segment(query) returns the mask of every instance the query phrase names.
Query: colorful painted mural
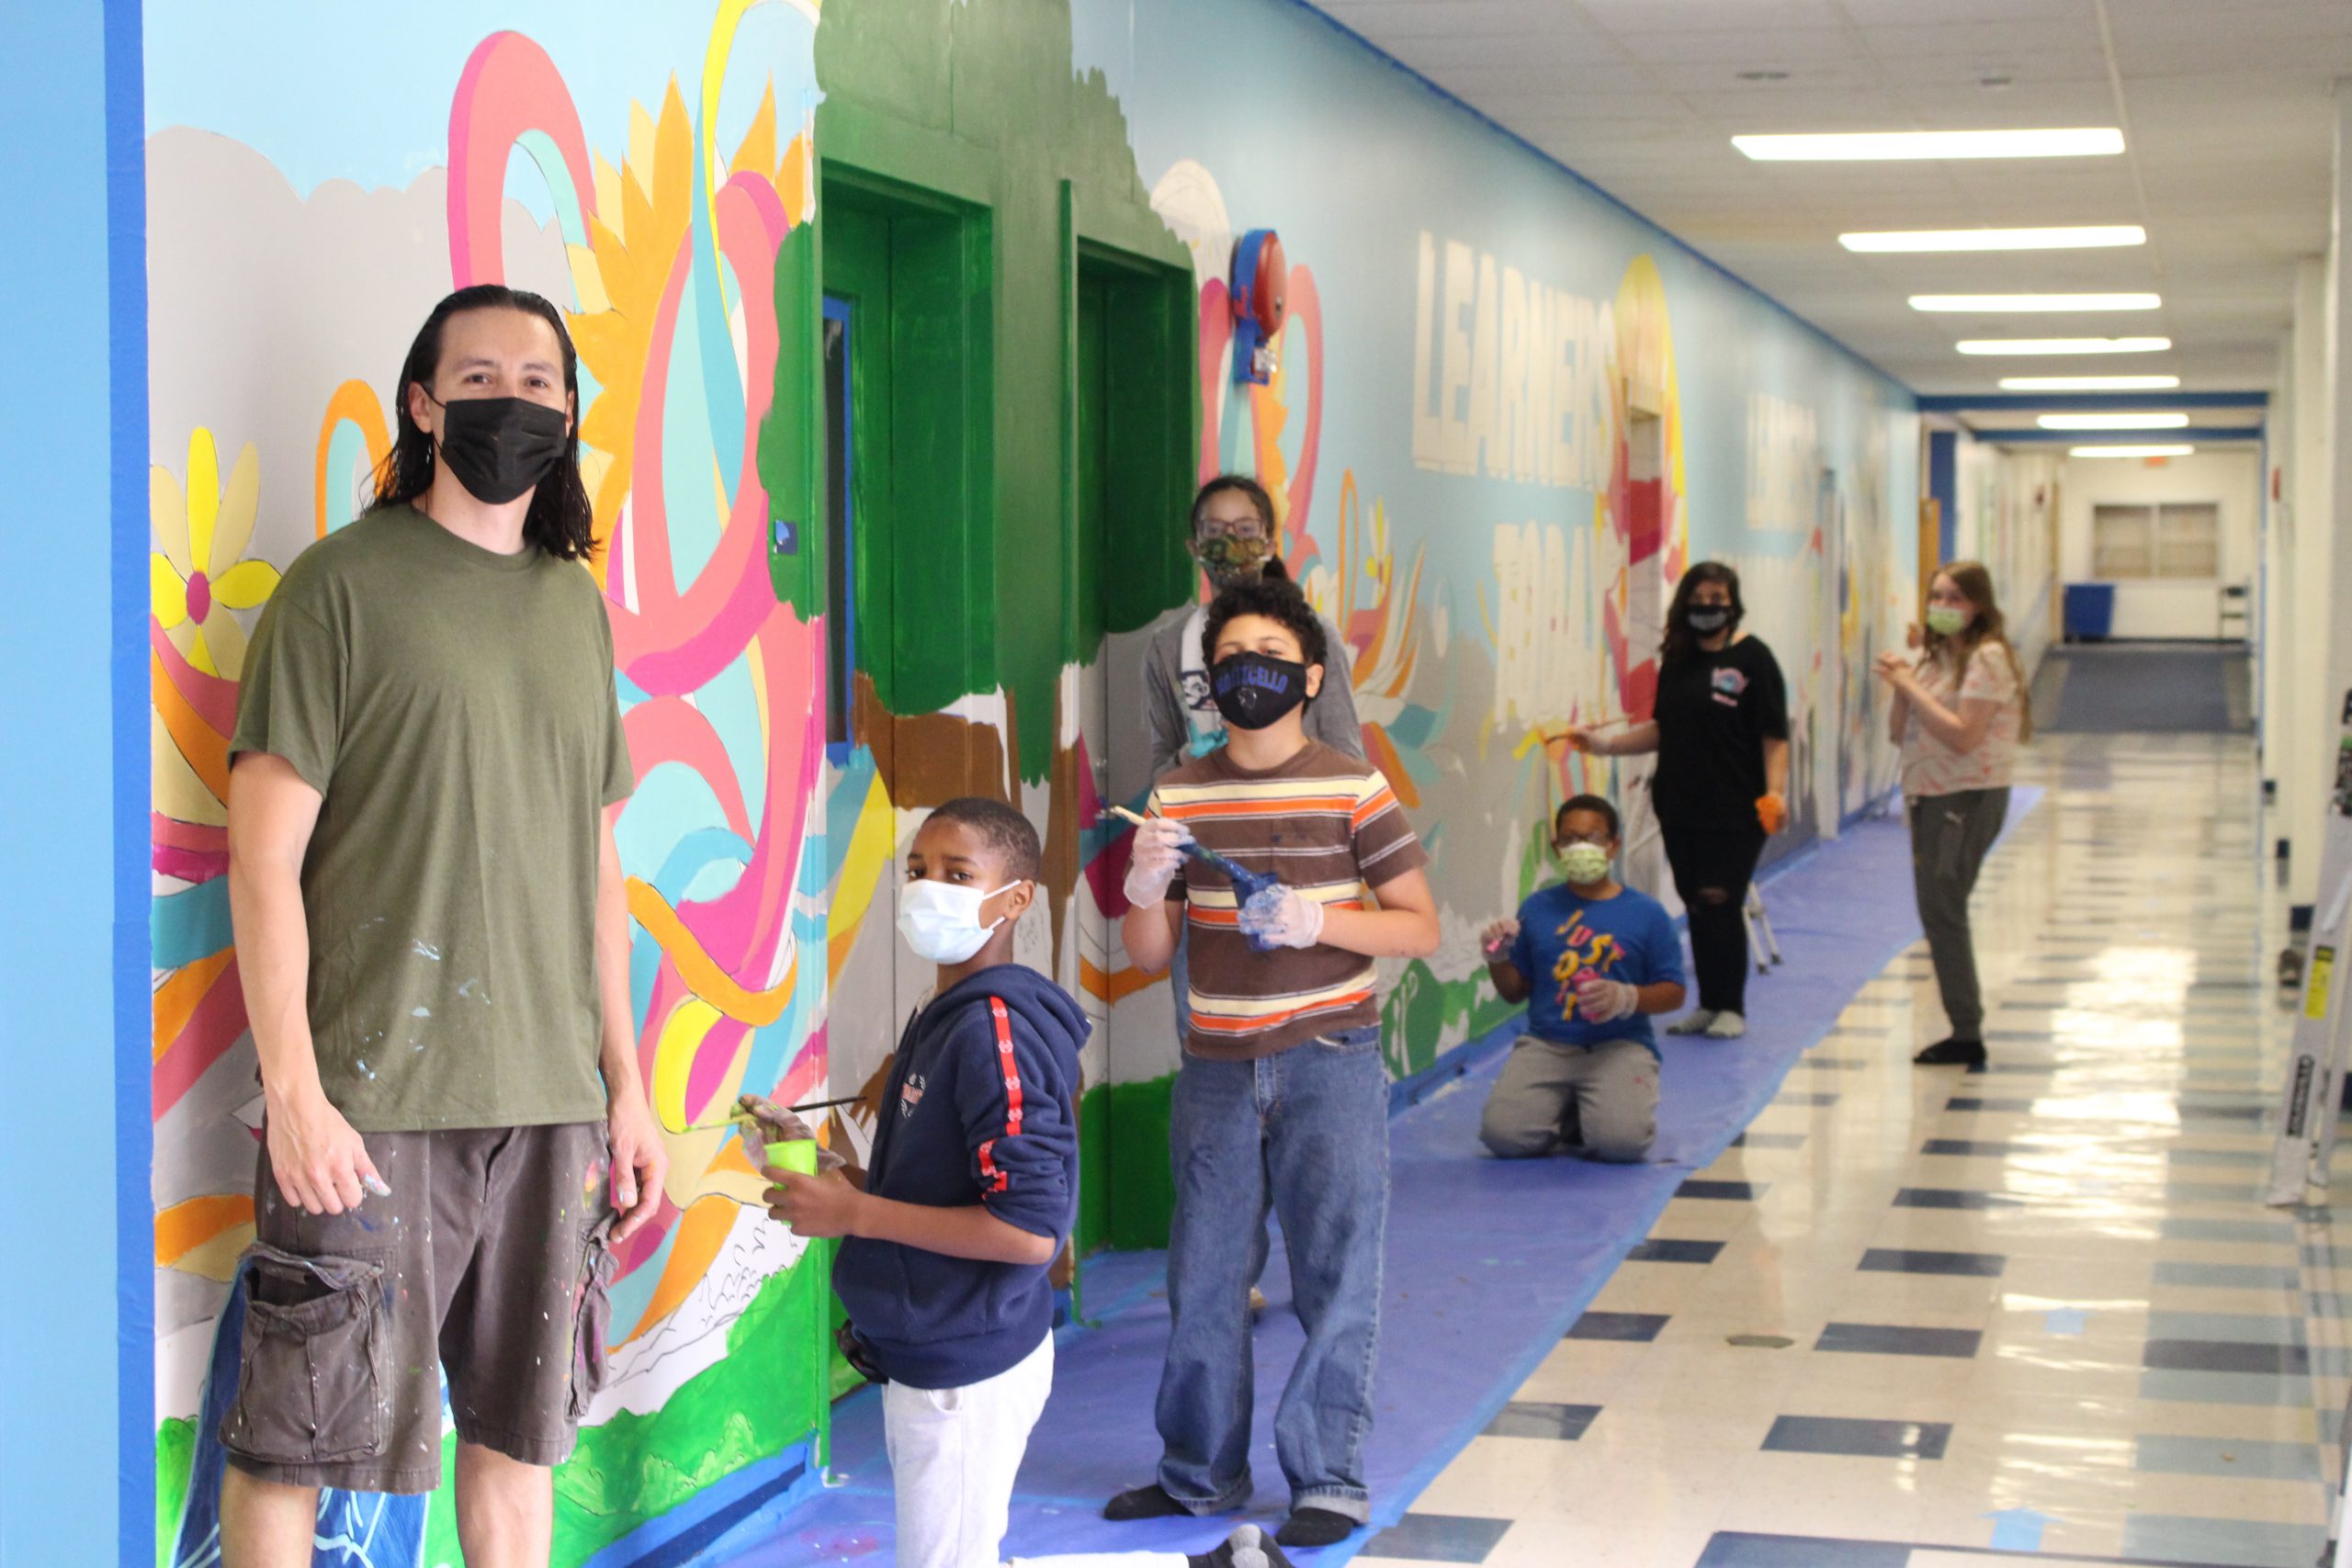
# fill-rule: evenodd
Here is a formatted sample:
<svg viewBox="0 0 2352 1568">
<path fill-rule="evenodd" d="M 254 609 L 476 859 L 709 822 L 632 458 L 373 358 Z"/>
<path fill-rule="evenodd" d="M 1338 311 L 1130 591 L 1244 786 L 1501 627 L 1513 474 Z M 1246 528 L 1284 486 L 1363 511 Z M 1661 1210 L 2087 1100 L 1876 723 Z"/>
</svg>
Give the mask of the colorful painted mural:
<svg viewBox="0 0 2352 1568">
<path fill-rule="evenodd" d="M 1262 1 L 720 0 L 591 17 L 540 0 L 489 32 L 453 0 L 430 0 L 388 41 L 294 0 L 270 0 L 266 62 L 212 28 L 207 0 L 164 0 L 148 9 L 153 426 L 157 1428 L 163 1562 L 212 1561 L 201 1402 L 250 1210 L 256 1092 L 222 897 L 227 745 L 244 636 L 286 562 L 349 516 L 386 438 L 389 385 L 415 322 L 451 287 L 499 277 L 565 307 L 582 354 L 583 440 L 639 790 L 616 824 L 630 881 L 633 1002 L 644 1077 L 665 1123 L 683 1129 L 745 1087 L 809 1098 L 873 1086 L 927 977 L 893 940 L 894 863 L 924 808 L 972 790 L 1020 803 L 1046 840 L 1046 908 L 1023 928 L 1022 954 L 1087 1001 L 1085 1243 L 1148 1244 L 1166 1215 L 1166 1089 L 1178 1059 L 1166 987 L 1118 951 L 1126 833 L 1104 809 L 1148 788 L 1137 708 L 1143 638 L 1197 588 L 1179 550 L 1184 492 L 1215 470 L 1254 471 L 1275 495 L 1284 558 L 1347 644 L 1365 746 L 1430 845 L 1445 942 L 1431 959 L 1385 966 L 1385 1055 L 1401 1079 L 1508 1020 L 1483 973 L 1475 932 L 1551 875 L 1545 822 L 1565 795 L 1594 788 L 1627 806 L 1634 879 L 1663 886 L 1642 764 L 1571 755 L 1559 728 L 1647 715 L 1667 595 L 1691 560 L 1735 560 L 1794 701 L 1793 841 L 1835 829 L 1892 782 L 1870 662 L 1909 619 L 1917 423 L 1902 391 L 1589 190 L 1482 129 L 1299 8 Z M 624 1562 L 665 1512 L 779 1479 L 825 1425 L 824 1262 L 751 1207 L 756 1178 L 714 1134 L 677 1134 L 663 1218 L 631 1249 L 616 1291 L 616 1374 L 560 1486 L 562 1562 Z M 855 567 L 833 585 L 824 517 L 824 313 L 883 310 L 854 253 L 933 231 L 966 237 L 890 263 L 908 280 L 934 265 L 965 332 L 954 460 L 864 431 L 842 482 L 856 494 Z M 1181 295 L 1170 471 L 1096 516 L 1071 478 L 1087 471 L 1071 305 L 1093 264 Z M 1233 381 L 1226 272 L 1238 231 L 1276 226 L 1294 263 L 1277 373 L 1263 386 Z M 334 1498 L 328 1530 L 379 1563 L 453 1562 L 447 1510 Z M 314 86 L 361 46 L 404 91 L 350 106 Z M 828 671 L 830 617 L 854 604 L 851 663 Z M 855 1155 L 871 1131 L 862 1108 L 828 1127 Z M 1330 179 L 1339 132 L 1363 179 Z M 894 461 L 935 489 L 892 490 Z"/>
<path fill-rule="evenodd" d="M 558 1563 L 583 1563 L 714 1484 L 780 1475 L 805 1459 L 827 1416 L 825 1256 L 765 1218 L 756 1174 L 723 1134 L 684 1132 L 746 1089 L 804 1100 L 826 1085 L 827 894 L 836 874 L 824 829 L 821 617 L 771 580 L 770 517 L 806 507 L 763 426 L 807 334 L 778 280 L 814 243 L 814 0 L 724 0 L 688 51 L 653 26 L 636 41 L 567 17 L 537 33 L 478 31 L 457 5 L 408 18 L 414 47 L 447 62 L 411 85 L 438 88 L 446 127 L 432 153 L 356 136 L 338 164 L 289 121 L 260 128 L 204 58 L 151 46 L 150 187 L 153 272 L 155 1132 L 159 1562 L 217 1562 L 217 1455 L 201 1415 L 219 1322 L 250 1229 L 258 1097 L 224 897 L 227 747 L 246 630 L 287 559 L 348 518 L 386 442 L 387 402 L 407 338 L 438 294 L 479 281 L 514 281 L 563 306 L 582 357 L 582 435 L 638 792 L 616 815 L 632 914 L 631 997 L 642 1072 L 673 1159 L 661 1215 L 625 1249 L 614 1294 L 613 1376 L 559 1481 Z M 321 1562 L 454 1563 L 447 1491 L 421 1501 L 330 1495 L 322 1505 Z M 566 58 L 579 59 L 612 102 L 581 102 Z M 280 45 L 334 41 L 316 17 L 291 23 Z M 282 57 L 289 74 L 325 68 Z"/>
<path fill-rule="evenodd" d="M 1565 726 L 1647 716 L 1667 596 L 1690 561 L 1733 560 L 1749 581 L 1750 629 L 1772 645 L 1790 678 L 1792 704 L 1792 848 L 1878 801 L 1894 779 L 1871 662 L 1909 619 L 1910 543 L 1895 527 L 1916 506 L 1917 422 L 1908 394 L 1604 199 L 1489 133 L 1312 16 L 1251 0 L 1203 0 L 1177 14 L 1106 0 L 1073 0 L 1077 69 L 1100 70 L 1120 103 L 1158 211 L 1192 253 L 1202 312 L 1200 472 L 1254 471 L 1275 495 L 1286 558 L 1349 644 L 1366 746 L 1430 841 L 1446 942 L 1430 961 L 1386 965 L 1386 1058 L 1406 1077 L 1509 1017 L 1485 980 L 1473 933 L 1555 872 L 1544 848 L 1547 812 L 1568 793 L 1595 788 L 1626 807 L 1634 879 L 1668 892 L 1647 800 L 1647 762 L 1582 758 L 1546 739 Z M 1291 261 L 1290 316 L 1271 384 L 1233 382 L 1225 275 L 1237 234 L 1274 227 Z M 1135 1104 L 1162 1094 L 1177 1061 L 1164 991 L 1113 957 L 1101 981 L 1112 1011 L 1113 1093 Z M 1328 178 L 1338 148 L 1361 178 Z"/>
</svg>

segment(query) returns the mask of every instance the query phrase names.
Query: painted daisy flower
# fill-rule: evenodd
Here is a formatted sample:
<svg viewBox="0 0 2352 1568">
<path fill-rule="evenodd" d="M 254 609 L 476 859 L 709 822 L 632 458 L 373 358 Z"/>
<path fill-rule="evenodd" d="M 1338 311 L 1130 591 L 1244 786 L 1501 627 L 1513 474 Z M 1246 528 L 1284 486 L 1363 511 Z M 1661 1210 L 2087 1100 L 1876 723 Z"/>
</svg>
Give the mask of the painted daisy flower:
<svg viewBox="0 0 2352 1568">
<path fill-rule="evenodd" d="M 224 485 L 220 477 L 214 436 L 200 426 L 190 435 L 186 487 L 163 465 L 151 467 L 151 524 L 159 550 L 151 555 L 151 608 L 161 628 L 191 665 L 206 673 L 234 681 L 240 673 L 247 642 L 246 631 L 232 612 L 254 608 L 264 603 L 280 581 L 277 570 L 266 561 L 241 559 L 252 540 L 257 512 L 259 479 L 257 451 L 251 442 L 243 446 Z"/>
</svg>

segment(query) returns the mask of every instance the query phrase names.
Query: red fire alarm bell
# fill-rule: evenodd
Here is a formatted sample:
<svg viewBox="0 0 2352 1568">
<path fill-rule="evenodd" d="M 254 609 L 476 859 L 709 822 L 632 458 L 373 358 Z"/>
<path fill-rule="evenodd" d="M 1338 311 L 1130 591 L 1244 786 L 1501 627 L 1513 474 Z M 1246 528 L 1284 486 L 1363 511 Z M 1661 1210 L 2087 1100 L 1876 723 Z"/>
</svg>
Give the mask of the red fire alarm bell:
<svg viewBox="0 0 2352 1568">
<path fill-rule="evenodd" d="M 1270 382 L 1276 367 L 1277 344 L 1285 319 L 1287 267 L 1279 236 L 1270 228 L 1245 232 L 1236 246 L 1229 285 L 1229 298 L 1236 320 L 1234 342 L 1234 380 L 1262 385 Z"/>
</svg>

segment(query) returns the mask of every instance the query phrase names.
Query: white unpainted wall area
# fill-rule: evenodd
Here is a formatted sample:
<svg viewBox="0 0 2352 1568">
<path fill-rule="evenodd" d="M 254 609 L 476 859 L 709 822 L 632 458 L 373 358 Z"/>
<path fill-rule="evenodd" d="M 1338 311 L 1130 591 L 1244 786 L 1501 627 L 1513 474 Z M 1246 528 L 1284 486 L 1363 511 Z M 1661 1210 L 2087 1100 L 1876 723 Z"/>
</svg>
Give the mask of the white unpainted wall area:
<svg viewBox="0 0 2352 1568">
<path fill-rule="evenodd" d="M 2238 584 L 2250 590 L 2242 607 L 2249 609 L 2259 566 L 2262 470 L 2257 451 L 2251 448 L 2206 451 L 2170 459 L 2068 458 L 2060 473 L 2060 573 L 2066 583 L 2094 582 L 2094 519 L 2098 506 L 2212 503 L 2220 507 L 2218 576 L 2195 580 L 2117 580 L 2111 636 L 2118 638 L 2214 638 L 2220 592 L 2224 585 Z M 2254 629 L 2243 620 L 2233 623 L 2229 636 L 2247 637 Z"/>
</svg>

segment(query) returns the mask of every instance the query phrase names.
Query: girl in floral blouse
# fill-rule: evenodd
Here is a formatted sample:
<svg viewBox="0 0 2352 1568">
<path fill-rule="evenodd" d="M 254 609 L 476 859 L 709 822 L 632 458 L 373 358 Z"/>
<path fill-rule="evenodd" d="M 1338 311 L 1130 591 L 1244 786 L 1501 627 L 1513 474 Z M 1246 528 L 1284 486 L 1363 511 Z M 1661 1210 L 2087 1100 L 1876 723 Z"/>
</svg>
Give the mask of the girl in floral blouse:
<svg viewBox="0 0 2352 1568">
<path fill-rule="evenodd" d="M 1924 628 L 1913 628 L 1914 656 L 1890 650 L 1879 657 L 1879 672 L 1894 691 L 1889 730 L 1901 750 L 1901 774 L 1912 834 L 1916 895 L 1951 1034 L 1914 1057 L 1921 1065 L 1972 1065 L 1984 1062 L 1984 1012 L 1968 918 L 1968 901 L 1982 864 L 2006 820 L 2017 750 L 2031 733 L 2030 701 L 2024 672 L 2008 639 L 1989 574 L 1979 562 L 1950 563 L 1932 580 Z"/>
</svg>

